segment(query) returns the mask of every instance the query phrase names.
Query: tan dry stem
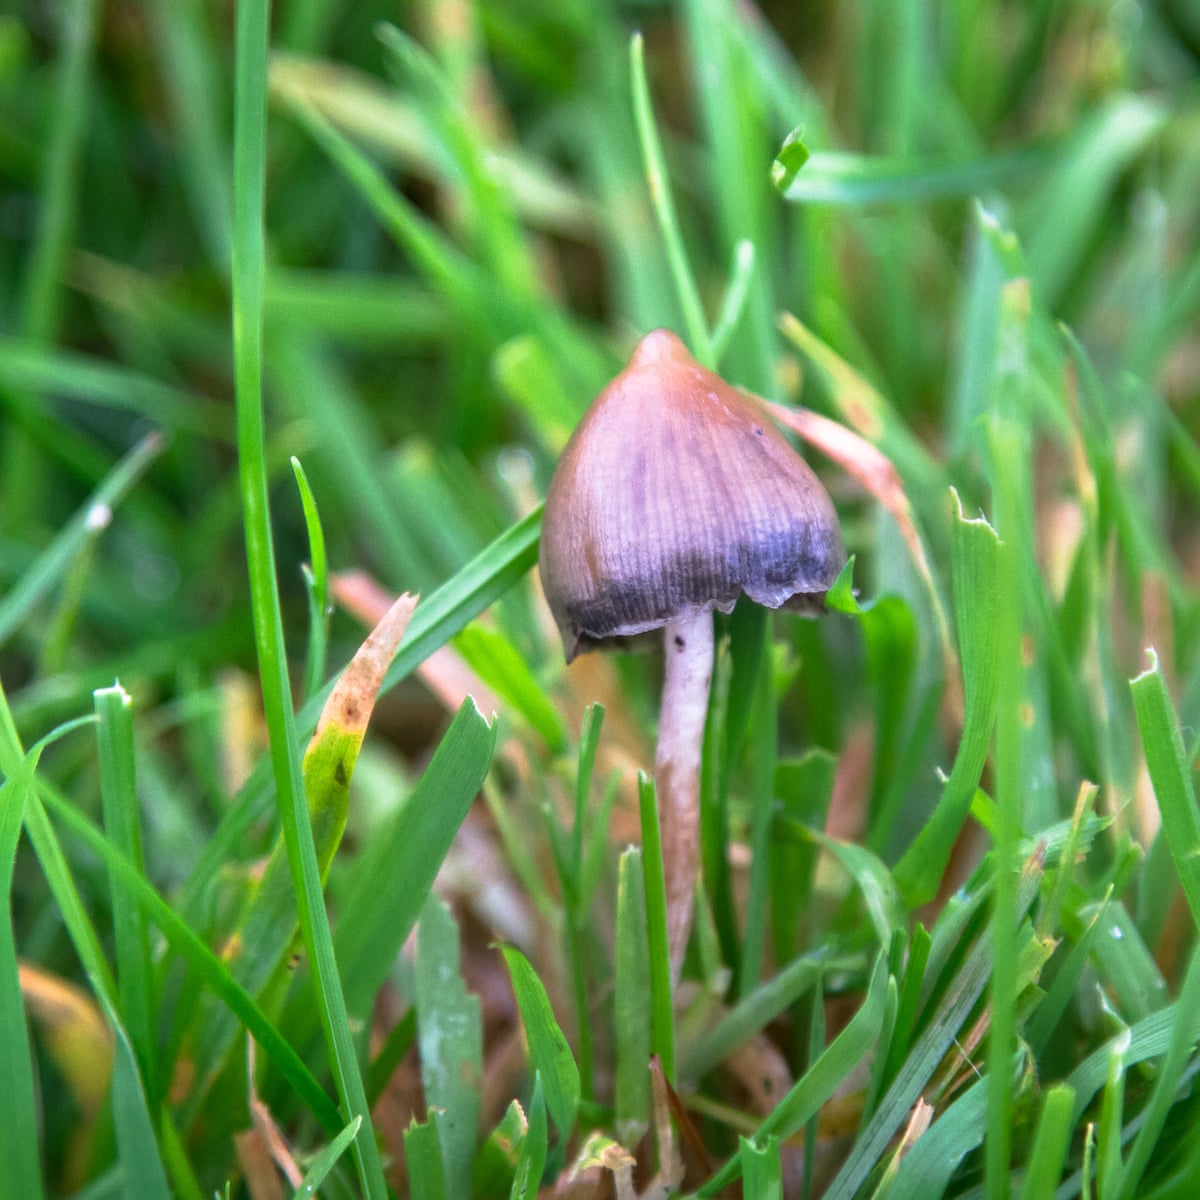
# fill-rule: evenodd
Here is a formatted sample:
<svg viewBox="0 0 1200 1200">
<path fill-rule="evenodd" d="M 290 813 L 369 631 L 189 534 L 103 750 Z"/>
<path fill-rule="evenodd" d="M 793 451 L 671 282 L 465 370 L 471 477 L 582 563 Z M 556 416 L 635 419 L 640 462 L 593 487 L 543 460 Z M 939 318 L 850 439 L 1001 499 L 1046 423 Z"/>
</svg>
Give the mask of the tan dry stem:
<svg viewBox="0 0 1200 1200">
<path fill-rule="evenodd" d="M 708 611 L 665 625 L 664 679 L 655 770 L 665 882 L 667 927 L 672 986 L 678 982 L 692 921 L 694 894 L 700 866 L 699 823 L 699 795 L 702 748 L 713 664 L 713 617 Z"/>
</svg>

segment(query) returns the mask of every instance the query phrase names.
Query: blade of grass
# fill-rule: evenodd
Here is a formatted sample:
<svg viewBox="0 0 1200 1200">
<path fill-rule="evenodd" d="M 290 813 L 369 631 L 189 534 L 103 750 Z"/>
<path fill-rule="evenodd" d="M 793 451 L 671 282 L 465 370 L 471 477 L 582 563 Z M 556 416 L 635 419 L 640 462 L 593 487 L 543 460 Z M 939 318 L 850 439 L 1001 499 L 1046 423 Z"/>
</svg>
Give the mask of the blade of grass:
<svg viewBox="0 0 1200 1200">
<path fill-rule="evenodd" d="M 40 1200 L 43 1192 L 39 1153 L 40 1144 L 29 1035 L 19 975 L 12 912 L 12 885 L 16 853 L 24 816 L 26 796 L 32 781 L 33 764 L 23 765 L 16 774 L 7 760 L 3 768 L 8 777 L 0 788 L 0 890 L 3 896 L 3 912 L 0 916 L 0 1077 L 6 1082 L 0 1100 L 0 1160 L 3 1164 L 4 1186 L 10 1195 Z"/>
<path fill-rule="evenodd" d="M 63 278 L 73 232 L 82 146 L 89 112 L 88 101 L 95 44 L 95 0 L 74 0 L 57 11 L 56 32 L 62 40 L 50 94 L 53 114 L 46 140 L 40 175 L 36 233 L 21 300 L 20 334 L 41 345 L 54 341 L 59 323 Z M 14 529 L 27 527 L 38 512 L 44 485 L 32 442 L 23 429 L 14 429 L 7 438 L 0 469 L 3 491 L 2 507 Z"/>
<path fill-rule="evenodd" d="M 341 1128 L 338 1112 L 312 1074 L 253 999 L 234 979 L 228 968 L 146 880 L 138 869 L 115 850 L 107 838 L 72 804 L 47 789 L 43 800 L 54 816 L 104 862 L 106 869 L 120 878 L 122 884 L 164 936 L 173 951 L 186 960 L 190 968 L 230 1009 L 331 1136 Z"/>
<path fill-rule="evenodd" d="M 861 966 L 861 956 L 833 955 L 822 949 L 797 959 L 742 999 L 698 1038 L 681 1049 L 680 1064 L 681 1075 L 687 1078 L 699 1078 L 722 1062 L 741 1044 L 748 1040 L 811 991 L 829 972 L 851 970 Z"/>
<path fill-rule="evenodd" d="M 1038 1130 L 1022 1184 L 1020 1200 L 1036 1200 L 1054 1194 L 1055 1185 L 1061 1180 L 1070 1144 L 1070 1111 L 1075 1098 L 1073 1091 L 1061 1084 L 1047 1092 L 1042 1104 L 1042 1114 L 1038 1121 Z"/>
<path fill-rule="evenodd" d="M 923 1029 L 840 1171 L 826 1193 L 827 1200 L 846 1200 L 855 1195 L 885 1151 L 890 1139 L 908 1118 L 916 1101 L 953 1045 L 962 1025 L 986 988 L 992 969 L 992 948 L 985 936 L 975 941 L 934 1014 Z M 1041 868 L 1035 861 L 1028 864 L 1018 893 L 1016 911 L 1021 913 L 1034 901 L 1041 878 Z"/>
<path fill-rule="evenodd" d="M 798 1131 L 822 1106 L 873 1046 L 881 1028 L 889 989 L 889 979 L 883 955 L 876 960 L 865 1001 L 848 1023 L 759 1127 L 754 1137 L 758 1140 L 772 1134 L 785 1139 Z M 740 1159 L 734 1157 L 697 1191 L 700 1197 L 713 1197 L 737 1178 L 741 1166 Z"/>
<path fill-rule="evenodd" d="M 353 1142 L 358 1132 L 362 1118 L 356 1117 L 318 1154 L 312 1159 L 299 1188 L 293 1194 L 293 1200 L 309 1200 L 317 1194 L 317 1190 L 345 1151 Z"/>
<path fill-rule="evenodd" d="M 1013 1055 L 1016 1034 L 1017 938 L 1017 899 L 1020 865 L 1017 855 L 1022 823 L 1022 762 L 1021 643 L 1023 620 L 1018 537 L 1022 520 L 1021 497 L 1014 482 L 1030 452 L 1015 421 L 996 417 L 991 427 L 991 448 L 996 467 L 994 485 L 995 501 L 999 510 L 1001 540 L 995 557 L 995 592 L 991 600 L 995 631 L 992 649 L 996 679 L 994 764 L 997 817 L 992 850 L 995 878 L 991 919 L 991 1021 L 988 1045 L 988 1135 L 985 1141 L 985 1182 L 990 1200 L 1007 1200 L 1012 1147 L 1012 1115 L 1013 1093 L 1007 1069 Z M 958 612 L 960 637 L 966 639 L 965 621 L 980 621 L 984 610 Z M 964 651 L 964 671 L 970 659 Z"/>
<path fill-rule="evenodd" d="M 910 906 L 932 898 L 944 871 L 955 838 L 967 814 L 987 756 L 996 709 L 998 652 L 995 622 L 979 618 L 994 603 L 1000 546 L 996 533 L 984 518 L 966 519 L 956 492 L 957 514 L 953 529 L 954 600 L 965 701 L 963 732 L 954 763 L 937 809 L 900 860 L 893 875 Z"/>
<path fill-rule="evenodd" d="M 440 1148 L 446 1196 L 468 1196 L 478 1131 L 483 1069 L 483 1036 L 480 997 L 468 992 L 460 974 L 458 929 L 448 906 L 437 896 L 431 893 L 421 911 L 414 978 L 422 1079 L 425 1099 Z"/>
<path fill-rule="evenodd" d="M 40 554 L 34 564 L 0 602 L 0 645 L 4 644 L 20 624 L 64 575 L 74 558 L 87 544 L 97 524 L 107 524 L 111 519 L 113 508 L 123 499 L 164 447 L 163 436 L 153 432 L 141 440 L 113 469 L 108 476 Z"/>
<path fill-rule="evenodd" d="M 552 1159 L 560 1165 L 568 1142 L 574 1130 L 580 1101 L 580 1075 L 568 1043 L 555 1018 L 544 986 L 525 957 L 516 949 L 504 946 L 503 952 L 510 974 L 533 1065 L 543 1084 L 547 1110 L 558 1131 L 558 1139 Z"/>
<path fill-rule="evenodd" d="M 495 745 L 496 727 L 483 719 L 472 699 L 466 699 L 417 784 L 393 822 L 381 832 L 369 859 L 357 870 L 353 886 L 343 903 L 335 944 L 344 979 L 347 1005 L 357 1019 L 366 1019 L 377 992 L 422 909 L 437 872 L 486 775 Z"/>
<path fill-rule="evenodd" d="M 938 158 L 897 155 L 873 156 L 837 151 L 814 151 L 800 170 L 784 179 L 783 196 L 790 202 L 853 206 L 884 203 L 902 203 L 981 194 L 1032 172 L 1045 164 L 1048 156 L 1044 148 L 1028 147 L 957 161 Z"/>
<path fill-rule="evenodd" d="M 714 363 L 719 365 L 742 319 L 755 275 L 756 254 L 754 243 L 743 237 L 737 242 L 734 252 L 734 260 L 720 310 L 712 332 L 712 342 Z"/>
<path fill-rule="evenodd" d="M 751 753 L 753 764 L 751 833 L 751 868 L 738 980 L 738 995 L 748 995 L 761 981 L 762 965 L 766 947 L 766 933 L 769 899 L 772 884 L 770 846 L 775 804 L 774 784 L 778 754 L 778 703 L 770 654 L 771 642 L 771 627 L 769 621 L 762 626 L 764 641 L 761 664 L 758 670 L 751 739 Z M 775 881 L 777 888 L 783 881 Z"/>
<path fill-rule="evenodd" d="M 779 256 L 778 221 L 781 212 L 771 180 L 764 150 L 772 138 L 764 89 L 751 64 L 742 11 L 729 0 L 686 0 L 680 7 L 696 86 L 693 94 L 706 149 L 697 172 L 711 197 L 720 255 L 732 255 L 741 239 L 750 239 L 764 264 L 774 263 Z M 775 392 L 777 385 L 774 369 L 776 301 L 770 284 L 753 289 L 747 297 L 740 338 L 728 348 L 727 367 L 741 383 L 757 391 Z"/>
<path fill-rule="evenodd" d="M 100 767 L 101 797 L 105 829 L 112 845 L 141 871 L 143 867 L 139 805 L 135 782 L 132 699 L 119 684 L 94 692 Z M 155 1045 L 155 990 L 144 914 L 117 878 L 110 875 L 119 1008 L 153 1108 L 158 1094 Z"/>
<path fill-rule="evenodd" d="M 1200 1010 L 1200 952 L 1194 951 L 1180 993 L 1166 1051 L 1155 1077 L 1150 1099 L 1145 1111 L 1145 1122 L 1137 1134 L 1113 1194 L 1120 1200 L 1129 1200 L 1138 1195 L 1146 1169 L 1163 1133 L 1169 1110 L 1179 1097 L 1178 1093 L 1185 1066 L 1195 1054 L 1195 1038 L 1186 1014 Z"/>
<path fill-rule="evenodd" d="M 528 1127 L 520 1147 L 517 1164 L 510 1196 L 511 1200 L 535 1200 L 543 1177 L 548 1150 L 548 1117 L 540 1073 L 535 1073 L 534 1084 L 528 1110 Z"/>
<path fill-rule="evenodd" d="M 156 42 L 163 75 L 163 93 L 177 129 L 180 166 L 193 212 L 212 267 L 224 277 L 229 270 L 232 241 L 228 160 L 228 148 L 224 141 L 225 96 L 216 55 L 218 43 L 207 23 L 211 18 L 211 10 L 197 0 L 184 0 L 170 5 L 148 4 L 145 10 Z"/>
<path fill-rule="evenodd" d="M 1191 770 L 1156 653 L 1152 648 L 1147 651 L 1150 664 L 1147 670 L 1133 680 L 1131 685 L 1136 717 L 1148 769 L 1162 817 L 1164 831 L 1194 923 L 1200 928 L 1200 817 Z"/>
<path fill-rule="evenodd" d="M 636 1145 L 648 1127 L 650 1114 L 650 1081 L 648 1067 L 651 1054 L 650 1031 L 651 1001 L 644 886 L 641 849 L 630 847 L 623 852 L 619 860 L 614 972 L 615 1127 L 619 1140 L 626 1146 Z"/>
<path fill-rule="evenodd" d="M 633 109 L 648 187 L 685 321 L 689 344 L 698 362 L 711 369 L 716 366 L 711 338 L 696 282 L 690 267 L 670 189 L 669 179 L 652 107 L 646 73 L 644 41 L 640 33 L 632 37 L 630 45 L 630 62 L 633 93 Z"/>
<path fill-rule="evenodd" d="M 355 1144 L 359 1183 L 370 1200 L 384 1200 L 387 1191 L 338 975 L 306 802 L 285 651 L 269 515 L 262 396 L 262 344 L 265 235 L 266 92 L 270 10 L 268 0 L 248 0 L 237 8 L 235 38 L 233 317 L 238 450 L 254 628 L 279 810 L 299 908 L 300 925 L 311 966 L 314 992 L 346 1121 L 364 1117 Z"/>
<path fill-rule="evenodd" d="M 645 904 L 650 962 L 651 1034 L 651 1051 L 659 1058 L 666 1079 L 673 1082 L 675 1077 L 674 1013 L 667 938 L 665 886 L 663 871 L 660 826 L 653 779 L 639 771 L 638 786 L 645 892 Z"/>
<path fill-rule="evenodd" d="M 298 458 L 291 456 L 291 462 L 300 496 L 309 545 L 310 563 L 305 569 L 306 594 L 309 602 L 310 627 L 305 669 L 304 696 L 307 701 L 317 692 L 325 675 L 330 610 L 328 568 L 324 534 L 315 498 L 310 483 Z"/>
</svg>

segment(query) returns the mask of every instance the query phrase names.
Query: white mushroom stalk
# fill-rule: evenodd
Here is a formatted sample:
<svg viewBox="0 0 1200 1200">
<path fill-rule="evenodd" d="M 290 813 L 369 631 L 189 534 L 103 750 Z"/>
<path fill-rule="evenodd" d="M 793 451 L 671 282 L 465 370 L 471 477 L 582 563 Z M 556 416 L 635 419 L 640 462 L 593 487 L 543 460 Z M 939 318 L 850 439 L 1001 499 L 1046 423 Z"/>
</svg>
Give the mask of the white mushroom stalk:
<svg viewBox="0 0 1200 1200">
<path fill-rule="evenodd" d="M 667 929 L 672 983 L 678 981 L 691 928 L 695 889 L 700 869 L 700 779 L 704 733 L 714 658 L 713 616 L 708 611 L 666 625 L 664 637 L 664 677 L 655 768 L 656 789 L 660 820 L 667 912 Z"/>
</svg>

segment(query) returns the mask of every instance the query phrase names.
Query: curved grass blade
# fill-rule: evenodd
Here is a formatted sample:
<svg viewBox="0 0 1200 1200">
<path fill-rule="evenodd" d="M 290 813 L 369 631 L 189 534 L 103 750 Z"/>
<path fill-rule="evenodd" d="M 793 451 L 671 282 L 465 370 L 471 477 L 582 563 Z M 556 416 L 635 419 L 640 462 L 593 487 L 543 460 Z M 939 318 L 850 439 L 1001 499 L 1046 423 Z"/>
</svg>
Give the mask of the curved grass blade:
<svg viewBox="0 0 1200 1200">
<path fill-rule="evenodd" d="M 1194 923 L 1200 928 L 1200 817 L 1190 766 L 1156 654 L 1152 649 L 1148 651 L 1151 666 L 1131 683 L 1134 707 L 1147 765 L 1162 817 L 1164 831 Z"/>
<path fill-rule="evenodd" d="M 999 649 L 995 622 L 979 619 L 994 600 L 1000 551 L 999 538 L 985 518 L 966 519 L 956 492 L 958 510 L 953 529 L 953 587 L 964 688 L 963 732 L 952 770 L 936 810 L 899 862 L 893 875 L 910 907 L 932 898 L 942 877 L 954 841 L 967 814 L 986 760 L 996 711 Z"/>
<path fill-rule="evenodd" d="M 99 523 L 102 528 L 111 518 L 112 510 L 124 497 L 164 448 L 165 442 L 161 434 L 152 432 L 144 438 L 121 460 L 40 555 L 32 567 L 0 602 L 0 646 L 6 641 L 15 629 L 63 576 L 76 556 L 87 543 Z"/>
<path fill-rule="evenodd" d="M 533 1064 L 543 1083 L 547 1108 L 560 1136 L 555 1153 L 560 1158 L 574 1129 L 580 1098 L 580 1075 L 568 1043 L 555 1018 L 544 986 L 523 954 L 512 947 L 502 947 L 503 952 L 511 977 Z"/>
<path fill-rule="evenodd" d="M 307 1200 L 316 1195 L 317 1190 L 345 1151 L 353 1142 L 356 1137 L 362 1121 L 362 1117 L 355 1117 L 312 1161 L 300 1185 L 293 1194 L 293 1200 Z"/>
<path fill-rule="evenodd" d="M 890 984 L 884 956 L 880 955 L 876 961 L 865 1000 L 859 1010 L 760 1126 L 755 1135 L 755 1140 L 774 1135 L 782 1139 L 792 1136 L 815 1114 L 873 1046 L 882 1026 Z M 713 1197 L 739 1176 L 742 1161 L 736 1156 L 696 1193 L 702 1197 Z"/>
<path fill-rule="evenodd" d="M 118 853 L 101 831 L 67 801 L 46 790 L 43 800 L 52 813 L 97 855 L 160 930 L 171 947 L 234 1014 L 331 1137 L 342 1125 L 335 1107 L 307 1067 L 225 965 L 131 863 Z"/>
</svg>

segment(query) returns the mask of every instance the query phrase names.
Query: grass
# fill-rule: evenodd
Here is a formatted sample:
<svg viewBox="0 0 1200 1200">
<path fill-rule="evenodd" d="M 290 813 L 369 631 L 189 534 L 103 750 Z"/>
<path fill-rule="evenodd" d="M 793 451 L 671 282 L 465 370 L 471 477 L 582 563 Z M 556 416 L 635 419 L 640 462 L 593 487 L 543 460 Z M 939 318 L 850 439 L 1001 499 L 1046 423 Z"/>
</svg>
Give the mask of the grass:
<svg viewBox="0 0 1200 1200">
<path fill-rule="evenodd" d="M 394 6 L 238 3 L 232 23 L 205 4 L 76 3 L 0 23 L 0 884 L 0 1196 L 534 1196 L 577 1176 L 622 1196 L 1162 1198 L 1200 1189 L 1200 877 L 1195 775 L 1200 726 L 1198 32 L 1186 8 L 865 0 L 844 6 L 427 0 L 395 19 Z M 672 995 L 651 757 L 660 666 L 653 654 L 588 655 L 567 669 L 535 577 L 541 498 L 570 429 L 643 332 L 665 324 L 731 380 L 801 414 L 854 556 L 819 623 L 742 606 L 720 619 L 702 786 L 703 888 L 682 981 Z"/>
</svg>

